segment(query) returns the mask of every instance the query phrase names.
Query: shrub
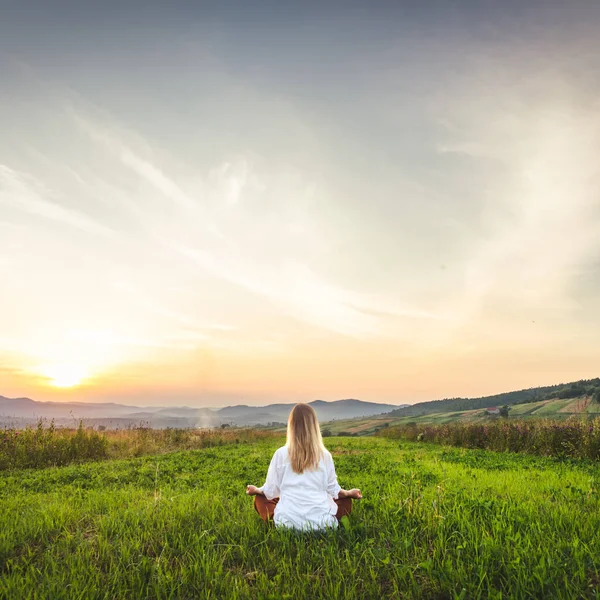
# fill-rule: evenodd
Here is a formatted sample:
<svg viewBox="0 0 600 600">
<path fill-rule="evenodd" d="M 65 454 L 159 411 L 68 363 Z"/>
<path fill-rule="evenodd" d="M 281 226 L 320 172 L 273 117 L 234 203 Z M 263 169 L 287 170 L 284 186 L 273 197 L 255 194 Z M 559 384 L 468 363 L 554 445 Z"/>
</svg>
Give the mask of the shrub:
<svg viewBox="0 0 600 600">
<path fill-rule="evenodd" d="M 40 468 L 50 466 L 59 466 L 75 462 L 113 458 L 126 458 L 168 452 L 183 449 L 194 449 L 255 441 L 261 439 L 278 436 L 273 432 L 249 429 L 214 429 L 196 430 L 170 429 L 156 430 L 142 426 L 124 430 L 97 432 L 92 429 L 85 429 L 82 422 L 76 430 L 56 428 L 53 421 L 47 426 L 45 420 L 40 420 L 35 428 L 27 428 L 23 430 L 7 429 L 0 431 L 0 470 L 19 468 Z"/>
<path fill-rule="evenodd" d="M 81 421 L 77 430 L 57 429 L 51 420 L 49 427 L 44 427 L 44 421 L 40 420 L 36 428 L 28 428 L 22 431 L 7 429 L 0 434 L 0 469 L 58 466 L 79 460 L 96 460 L 108 457 L 108 441 L 101 435 L 93 430 L 85 430 Z"/>
<path fill-rule="evenodd" d="M 383 437 L 419 441 L 432 442 L 461 447 L 487 449 L 498 451 L 522 452 L 549 456 L 600 460 L 600 417 L 592 420 L 558 421 L 543 420 L 533 421 L 511 420 L 497 420 L 482 424 L 473 422 L 463 423 L 451 423 L 440 425 L 402 425 L 383 429 L 375 434 Z"/>
</svg>

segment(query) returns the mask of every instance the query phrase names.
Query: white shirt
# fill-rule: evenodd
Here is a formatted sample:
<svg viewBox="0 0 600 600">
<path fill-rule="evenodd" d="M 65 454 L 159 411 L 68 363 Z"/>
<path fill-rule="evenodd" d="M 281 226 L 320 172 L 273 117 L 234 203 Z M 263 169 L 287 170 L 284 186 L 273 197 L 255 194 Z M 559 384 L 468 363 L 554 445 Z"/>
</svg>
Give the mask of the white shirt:
<svg viewBox="0 0 600 600">
<path fill-rule="evenodd" d="M 274 511 L 274 525 L 303 530 L 310 529 L 322 529 L 328 527 L 337 527 L 338 523 L 336 518 L 337 506 L 334 501 L 341 489 L 337 481 L 333 460 L 329 451 L 324 449 L 317 468 L 311 471 L 307 470 L 300 474 L 294 472 L 290 463 L 287 446 L 283 446 L 275 452 L 270 464 L 265 484 L 260 489 L 268 500 L 280 497 Z"/>
</svg>

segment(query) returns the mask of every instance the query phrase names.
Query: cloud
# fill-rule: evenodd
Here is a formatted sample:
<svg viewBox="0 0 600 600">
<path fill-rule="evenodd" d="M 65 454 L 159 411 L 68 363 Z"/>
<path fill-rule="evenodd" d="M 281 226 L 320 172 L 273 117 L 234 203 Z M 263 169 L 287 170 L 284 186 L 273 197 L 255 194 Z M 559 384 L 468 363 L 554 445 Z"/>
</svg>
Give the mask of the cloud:
<svg viewBox="0 0 600 600">
<path fill-rule="evenodd" d="M 18 368 L 2 366 L 0 366 L 0 373 L 8 375 L 19 375 L 25 372 L 22 369 Z"/>
<path fill-rule="evenodd" d="M 79 342 L 112 348 L 121 347 L 161 348 L 180 349 L 192 349 L 197 346 L 189 343 L 190 339 L 179 338 L 171 336 L 163 338 L 149 339 L 131 337 L 120 335 L 111 331 L 79 330 L 72 330 L 65 334 L 64 339 L 68 341 Z M 206 340 L 206 335 L 202 338 L 199 336 L 195 336 L 194 341 Z"/>
<path fill-rule="evenodd" d="M 112 236 L 114 232 L 86 215 L 65 207 L 58 203 L 48 199 L 52 194 L 31 176 L 19 173 L 5 165 L 0 164 L 0 203 L 18 210 L 23 211 L 35 216 L 73 227 L 88 233 L 105 236 Z"/>
<path fill-rule="evenodd" d="M 221 323 L 213 323 L 202 321 L 196 318 L 171 309 L 154 300 L 131 281 L 121 281 L 112 281 L 112 287 L 127 295 L 132 298 L 137 306 L 157 315 L 186 326 L 186 331 L 188 335 L 193 337 L 195 341 L 206 341 L 210 339 L 209 332 L 225 332 L 236 331 L 234 326 Z M 182 290 L 179 287 L 177 291 Z"/>
<path fill-rule="evenodd" d="M 454 311 L 463 323 L 473 320 L 482 312 L 505 313 L 505 319 L 496 318 L 495 327 L 506 320 L 506 315 L 519 310 L 534 314 L 567 315 L 579 306 L 576 282 L 581 269 L 595 261 L 600 253 L 600 204 L 598 200 L 600 173 L 596 158 L 600 150 L 600 117 L 594 104 L 566 89 L 564 81 L 557 81 L 553 76 L 539 77 L 532 91 L 530 81 L 521 84 L 513 72 L 512 85 L 502 87 L 502 77 L 491 68 L 482 80 L 471 88 L 471 94 L 458 105 L 446 101 L 440 120 L 453 126 L 444 128 L 447 139 L 436 147 L 442 154 L 459 154 L 464 157 L 467 176 L 477 183 L 478 168 L 485 169 L 485 186 L 480 189 L 480 214 L 475 222 L 476 232 L 463 263 L 464 287 L 453 296 Z M 523 103 L 523 97 L 533 93 L 545 99 L 532 104 Z M 490 103 L 492 88 L 495 95 Z"/>
<path fill-rule="evenodd" d="M 129 146 L 119 138 L 117 134 L 110 127 L 104 126 L 85 117 L 80 113 L 73 110 L 73 117 L 76 123 L 90 136 L 93 141 L 106 147 L 107 151 L 113 154 L 126 166 L 130 168 L 159 191 L 185 209 L 192 209 L 196 207 L 194 201 L 189 197 L 157 167 L 149 161 L 142 158 L 131 150 Z"/>
<path fill-rule="evenodd" d="M 404 307 L 401 303 L 344 289 L 319 277 L 309 263 L 312 254 L 327 248 L 327 239 L 316 236 L 319 229 L 318 218 L 311 209 L 315 192 L 314 185 L 292 173 L 272 166 L 267 170 L 259 170 L 243 158 L 226 161 L 194 179 L 194 191 L 187 191 L 183 184 L 170 177 L 164 167 L 154 162 L 158 152 L 153 150 L 150 143 L 133 134 L 124 136 L 119 127 L 106 120 L 99 121 L 75 110 L 74 118 L 96 144 L 170 204 L 169 223 L 153 223 L 153 238 L 166 251 L 185 256 L 204 272 L 266 298 L 283 314 L 332 332 L 354 336 L 384 335 L 390 332 L 389 316 L 406 319 L 438 319 L 438 315 L 413 307 Z M 159 309 L 166 317 L 173 317 L 169 310 Z M 281 201 L 282 194 L 290 196 Z"/>
</svg>

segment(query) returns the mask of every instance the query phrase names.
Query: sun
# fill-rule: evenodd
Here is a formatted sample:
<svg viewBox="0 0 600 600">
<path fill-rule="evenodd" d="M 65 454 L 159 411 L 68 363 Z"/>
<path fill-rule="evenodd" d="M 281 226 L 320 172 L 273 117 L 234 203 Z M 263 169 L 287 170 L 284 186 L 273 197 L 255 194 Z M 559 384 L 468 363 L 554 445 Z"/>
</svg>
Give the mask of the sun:
<svg viewBox="0 0 600 600">
<path fill-rule="evenodd" d="M 79 367 L 64 365 L 57 365 L 43 369 L 44 376 L 49 380 L 51 386 L 61 388 L 68 388 L 75 387 L 81 384 L 86 377 L 85 372 Z"/>
</svg>

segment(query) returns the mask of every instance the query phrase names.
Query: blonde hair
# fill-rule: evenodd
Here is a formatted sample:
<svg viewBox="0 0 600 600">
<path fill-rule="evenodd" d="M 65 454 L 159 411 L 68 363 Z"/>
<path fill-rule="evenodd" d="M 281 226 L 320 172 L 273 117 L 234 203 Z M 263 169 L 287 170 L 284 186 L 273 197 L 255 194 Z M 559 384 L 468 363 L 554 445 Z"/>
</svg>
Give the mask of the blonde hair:
<svg viewBox="0 0 600 600">
<path fill-rule="evenodd" d="M 310 405 L 300 403 L 293 407 L 288 419 L 287 430 L 287 443 L 288 453 L 293 471 L 300 474 L 307 470 L 313 470 L 317 467 L 322 456 L 324 448 L 316 412 Z"/>
</svg>

